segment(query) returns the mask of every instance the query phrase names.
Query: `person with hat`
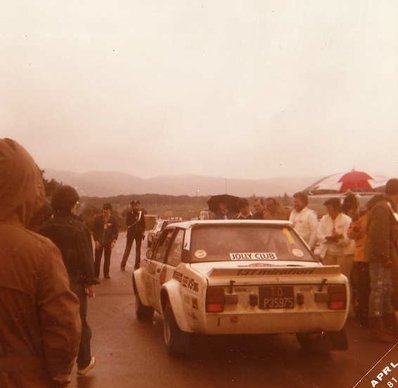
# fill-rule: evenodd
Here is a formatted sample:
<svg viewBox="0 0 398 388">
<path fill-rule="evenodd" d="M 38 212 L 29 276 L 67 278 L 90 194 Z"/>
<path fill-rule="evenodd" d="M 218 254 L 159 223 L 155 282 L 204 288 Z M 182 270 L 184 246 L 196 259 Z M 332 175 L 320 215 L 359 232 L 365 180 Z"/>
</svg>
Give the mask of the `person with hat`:
<svg viewBox="0 0 398 388">
<path fill-rule="evenodd" d="M 135 262 L 135 269 L 139 268 L 140 261 L 141 257 L 141 245 L 143 240 L 145 236 L 145 222 L 144 211 L 140 207 L 140 203 L 137 199 L 130 202 L 130 209 L 126 216 L 127 234 L 127 238 L 125 250 L 123 256 L 121 263 L 121 270 L 125 271 L 126 264 L 132 248 L 134 240 L 136 245 Z"/>
<path fill-rule="evenodd" d="M 80 315 L 82 327 L 81 339 L 77 361 L 78 375 L 84 376 L 95 366 L 96 360 L 91 354 L 91 348 L 90 344 L 92 335 L 91 329 L 87 321 L 87 297 L 94 297 L 94 287 L 97 282 L 94 275 L 94 265 L 92 245 L 89 232 L 81 220 L 76 215 L 79 202 L 79 195 L 73 187 L 65 185 L 58 188 L 54 193 L 51 199 L 51 206 L 53 210 L 53 217 L 44 223 L 40 229 L 40 233 L 44 236 L 48 238 L 58 247 L 62 254 L 63 260 L 69 276 L 70 284 L 72 290 L 80 300 Z"/>
<path fill-rule="evenodd" d="M 46 388 L 65 387 L 70 381 L 70 375 L 79 346 L 81 330 L 79 311 L 79 300 L 69 287 L 69 279 L 59 249 L 48 239 L 28 229 L 30 223 L 45 202 L 45 196 L 42 174 L 31 156 L 21 145 L 10 139 L 0 139 L 0 312 L 0 387 L 19 388 Z"/>
<path fill-rule="evenodd" d="M 110 279 L 110 273 L 109 275 L 110 268 L 111 252 L 117 240 L 119 231 L 117 221 L 112 215 L 112 207 L 110 203 L 104 203 L 102 214 L 97 216 L 94 220 L 93 233 L 93 237 L 95 244 L 95 259 L 94 266 L 96 279 L 98 279 L 100 275 L 100 269 L 102 256 L 104 253 L 104 262 L 103 271 L 105 279 Z"/>
<path fill-rule="evenodd" d="M 365 257 L 369 264 L 370 286 L 369 309 L 369 321 L 370 335 L 371 339 L 380 342 L 396 342 L 398 337 L 398 327 L 392 302 L 393 285 L 392 280 L 392 268 L 398 264 L 398 223 L 396 213 L 398 209 L 398 179 L 390 179 L 385 186 L 385 195 L 377 196 L 374 200 L 374 204 L 369 213 L 367 227 L 367 237 L 365 245 Z"/>
<path fill-rule="evenodd" d="M 350 273 L 350 264 L 345 256 L 345 250 L 350 241 L 347 234 L 351 223 L 351 218 L 342 212 L 340 200 L 339 198 L 331 198 L 324 202 L 328 214 L 324 215 L 319 223 L 318 234 L 318 238 L 321 246 L 320 249 L 320 255 L 324 264 L 329 265 L 340 265 L 342 273 L 349 277 Z"/>
</svg>

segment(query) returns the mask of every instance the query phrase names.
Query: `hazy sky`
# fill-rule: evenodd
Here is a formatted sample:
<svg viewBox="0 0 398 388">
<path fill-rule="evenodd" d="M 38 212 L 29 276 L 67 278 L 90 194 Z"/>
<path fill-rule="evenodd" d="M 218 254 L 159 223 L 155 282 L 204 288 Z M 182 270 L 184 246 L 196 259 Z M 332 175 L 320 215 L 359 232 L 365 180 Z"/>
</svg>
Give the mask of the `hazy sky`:
<svg viewBox="0 0 398 388">
<path fill-rule="evenodd" d="M 42 167 L 74 171 L 101 170 L 121 171 L 144 177 L 190 173 L 229 177 L 316 176 L 357 168 L 398 176 L 398 2 L 393 0 L 293 0 L 218 0 L 205 1 L 181 0 L 69 0 L 3 1 L 0 7 L 0 135 L 15 138 L 31 152 Z"/>
</svg>

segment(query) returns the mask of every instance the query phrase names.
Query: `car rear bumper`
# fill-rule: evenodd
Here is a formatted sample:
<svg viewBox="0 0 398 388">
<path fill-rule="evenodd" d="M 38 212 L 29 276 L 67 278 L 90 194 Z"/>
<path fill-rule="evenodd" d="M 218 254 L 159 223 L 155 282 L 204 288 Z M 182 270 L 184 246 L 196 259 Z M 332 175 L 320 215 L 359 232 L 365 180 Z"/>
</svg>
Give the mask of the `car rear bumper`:
<svg viewBox="0 0 398 388">
<path fill-rule="evenodd" d="M 314 332 L 325 331 L 338 331 L 342 329 L 345 323 L 347 315 L 346 311 L 332 311 L 307 313 L 299 312 L 290 312 L 255 314 L 232 314 L 228 313 L 212 314 L 206 314 L 205 323 L 203 330 L 203 334 L 211 335 L 230 334 L 273 334 Z"/>
</svg>

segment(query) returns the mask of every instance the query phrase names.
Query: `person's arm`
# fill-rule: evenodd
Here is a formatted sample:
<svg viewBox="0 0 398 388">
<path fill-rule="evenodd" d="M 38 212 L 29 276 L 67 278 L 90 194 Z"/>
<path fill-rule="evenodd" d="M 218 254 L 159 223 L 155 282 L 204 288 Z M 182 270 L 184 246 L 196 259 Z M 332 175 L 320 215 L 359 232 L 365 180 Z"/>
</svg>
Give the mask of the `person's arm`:
<svg viewBox="0 0 398 388">
<path fill-rule="evenodd" d="M 119 232 L 118 224 L 117 223 L 116 219 L 113 219 L 113 242 L 115 243 L 118 238 Z"/>
<path fill-rule="evenodd" d="M 100 237 L 99 238 L 101 226 L 100 223 L 100 219 L 97 217 L 95 217 L 93 227 L 93 238 L 96 243 L 99 241 Z"/>
<path fill-rule="evenodd" d="M 369 218 L 369 222 L 367 232 L 369 246 L 371 247 L 373 257 L 378 257 L 380 261 L 387 262 L 391 260 L 390 255 L 390 235 L 389 231 L 390 225 L 390 211 L 388 208 L 381 206 L 375 206 L 372 211 Z"/>
<path fill-rule="evenodd" d="M 56 246 L 48 241 L 43 248 L 40 269 L 38 272 L 37 287 L 37 297 L 42 346 L 47 369 L 54 382 L 59 385 L 64 385 L 68 383 L 70 374 L 76 357 L 78 352 L 81 334 L 81 326 L 79 310 L 79 301 L 75 294 L 70 290 L 68 276 L 60 252 Z"/>
<path fill-rule="evenodd" d="M 358 239 L 362 238 L 362 232 L 361 225 L 360 223 L 361 219 L 358 220 L 354 222 L 353 223 L 352 221 L 348 229 L 347 234 L 348 238 L 352 239 L 353 240 L 360 240 Z"/>
<path fill-rule="evenodd" d="M 316 215 L 315 212 L 311 212 L 308 216 L 308 220 L 310 231 L 309 245 L 311 249 L 314 249 L 318 239 L 317 233 L 318 235 L 318 220 Z"/>
<path fill-rule="evenodd" d="M 342 232 L 338 241 L 338 245 L 343 246 L 347 246 L 350 242 L 350 240 L 348 236 L 348 230 L 350 226 L 351 220 L 348 216 L 346 217 L 344 217 L 342 221 Z"/>
<path fill-rule="evenodd" d="M 77 231 L 75 239 L 78 253 L 78 257 L 80 258 L 81 268 L 82 274 L 84 278 L 83 281 L 85 286 L 89 286 L 97 284 L 98 282 L 95 278 L 94 268 L 94 264 L 93 251 L 90 236 L 88 231 L 82 223 L 82 229 Z"/>
</svg>

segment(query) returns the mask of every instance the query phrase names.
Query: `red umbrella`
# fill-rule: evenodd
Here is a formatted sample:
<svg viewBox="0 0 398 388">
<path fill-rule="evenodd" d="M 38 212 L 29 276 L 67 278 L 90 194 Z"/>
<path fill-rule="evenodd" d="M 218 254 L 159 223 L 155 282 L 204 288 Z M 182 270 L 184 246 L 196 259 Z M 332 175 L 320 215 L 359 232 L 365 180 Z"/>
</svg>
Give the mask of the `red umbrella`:
<svg viewBox="0 0 398 388">
<path fill-rule="evenodd" d="M 369 181 L 369 180 L 374 179 L 370 175 L 365 172 L 352 170 L 352 171 L 345 174 L 337 181 L 341 183 L 340 191 L 343 192 L 350 190 L 356 191 L 359 190 L 367 190 L 371 191 L 373 189 Z"/>
<path fill-rule="evenodd" d="M 361 171 L 351 170 L 353 171 L 334 174 L 323 178 L 319 180 L 304 190 L 313 194 L 330 193 L 343 193 L 347 191 L 362 192 L 372 192 L 376 189 L 384 186 L 388 179 L 387 177 L 376 174 L 371 174 Z"/>
</svg>

